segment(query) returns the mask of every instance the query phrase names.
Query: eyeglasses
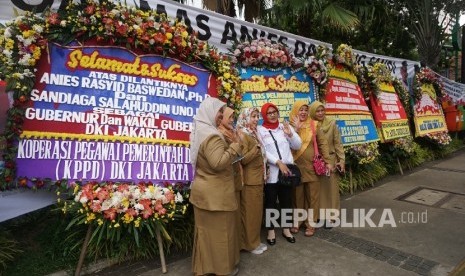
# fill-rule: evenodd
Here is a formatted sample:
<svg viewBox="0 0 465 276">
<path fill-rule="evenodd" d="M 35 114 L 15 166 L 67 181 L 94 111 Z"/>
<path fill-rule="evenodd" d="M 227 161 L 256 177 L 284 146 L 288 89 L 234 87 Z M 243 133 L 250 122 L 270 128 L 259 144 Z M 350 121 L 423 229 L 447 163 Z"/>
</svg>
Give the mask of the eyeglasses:
<svg viewBox="0 0 465 276">
<path fill-rule="evenodd" d="M 270 116 L 273 115 L 277 115 L 278 113 L 278 111 L 274 110 L 276 111 L 267 112 L 266 114 Z"/>
</svg>

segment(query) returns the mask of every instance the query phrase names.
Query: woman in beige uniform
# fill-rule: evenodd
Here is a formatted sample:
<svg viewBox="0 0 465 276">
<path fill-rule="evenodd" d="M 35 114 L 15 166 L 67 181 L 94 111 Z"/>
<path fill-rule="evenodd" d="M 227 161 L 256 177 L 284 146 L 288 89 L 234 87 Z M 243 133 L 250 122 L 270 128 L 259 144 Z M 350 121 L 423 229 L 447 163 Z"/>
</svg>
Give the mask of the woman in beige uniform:
<svg viewBox="0 0 465 276">
<path fill-rule="evenodd" d="M 320 206 L 320 181 L 313 168 L 313 159 L 315 154 L 314 147 L 314 139 L 316 139 L 318 149 L 327 163 L 327 169 L 333 169 L 329 163 L 329 154 L 327 142 L 322 133 L 317 131 L 317 122 L 312 120 L 309 116 L 309 104 L 305 101 L 296 101 L 290 113 L 291 123 L 302 140 L 302 145 L 300 149 L 292 152 L 296 164 L 302 172 L 301 186 L 295 187 L 293 197 L 294 208 L 314 211 L 311 213 L 307 213 L 307 218 L 305 221 L 306 229 L 304 234 L 308 237 L 313 236 L 315 229 L 311 224 L 316 223 L 319 218 Z M 301 222 L 294 219 L 294 226 L 291 230 L 292 233 L 298 233 Z"/>
<path fill-rule="evenodd" d="M 341 173 L 345 173 L 345 156 L 340 134 L 338 128 L 334 119 L 330 119 L 325 116 L 325 109 L 324 104 L 318 101 L 314 101 L 310 106 L 309 112 L 312 119 L 318 121 L 318 126 L 320 130 L 324 135 L 328 143 L 330 157 L 329 161 L 331 165 Z M 320 207 L 323 212 L 326 210 L 330 209 L 339 211 L 340 207 L 339 181 L 341 176 L 334 169 L 329 178 L 327 177 L 320 177 L 321 184 L 320 195 Z M 325 228 L 331 228 L 330 221 L 326 220 L 325 223 Z"/>
<path fill-rule="evenodd" d="M 255 254 L 261 254 L 267 250 L 267 246 L 260 241 L 260 235 L 263 211 L 263 199 L 264 195 L 263 191 L 266 178 L 266 153 L 264 148 L 257 133 L 257 127 L 259 119 L 259 115 L 260 111 L 256 108 L 244 108 L 239 116 L 237 124 L 238 130 L 243 132 L 243 158 L 241 162 L 242 167 L 244 185 L 241 194 L 242 235 L 241 244 L 241 248 Z"/>
<path fill-rule="evenodd" d="M 194 208 L 195 228 L 193 250 L 193 271 L 195 275 L 202 275 L 211 273 L 219 275 L 237 274 L 237 265 L 239 261 L 239 249 L 235 238 L 236 212 L 238 205 L 235 195 L 234 176 L 232 164 L 242 153 L 238 135 L 233 135 L 232 142 L 229 146 L 217 128 L 221 121 L 225 104 L 216 98 L 209 97 L 202 102 L 194 119 L 193 127 L 190 138 L 190 144 L 191 160 L 195 174 L 192 184 L 190 200 Z"/>
<path fill-rule="evenodd" d="M 238 249 L 240 250 L 241 246 L 241 208 L 240 204 L 241 198 L 241 192 L 243 184 L 242 173 L 242 168 L 240 162 L 237 161 L 233 163 L 234 180 L 235 192 L 235 196 L 238 203 L 238 207 L 236 211 L 236 216 L 235 237 Z M 218 129 L 225 139 L 228 144 L 232 144 L 235 133 L 234 124 L 234 110 L 226 106 L 223 112 L 223 118 L 218 128 Z"/>
</svg>

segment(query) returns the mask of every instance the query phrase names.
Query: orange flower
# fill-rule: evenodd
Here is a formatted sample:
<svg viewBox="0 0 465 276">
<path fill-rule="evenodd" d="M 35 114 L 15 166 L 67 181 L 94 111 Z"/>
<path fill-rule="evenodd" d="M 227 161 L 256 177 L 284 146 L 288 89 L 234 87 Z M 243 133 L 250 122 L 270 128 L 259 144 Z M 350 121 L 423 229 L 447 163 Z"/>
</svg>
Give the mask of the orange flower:
<svg viewBox="0 0 465 276">
<path fill-rule="evenodd" d="M 116 217 L 116 210 L 115 208 L 111 208 L 109 209 L 104 211 L 104 218 L 108 219 L 109 220 L 114 220 Z"/>
</svg>

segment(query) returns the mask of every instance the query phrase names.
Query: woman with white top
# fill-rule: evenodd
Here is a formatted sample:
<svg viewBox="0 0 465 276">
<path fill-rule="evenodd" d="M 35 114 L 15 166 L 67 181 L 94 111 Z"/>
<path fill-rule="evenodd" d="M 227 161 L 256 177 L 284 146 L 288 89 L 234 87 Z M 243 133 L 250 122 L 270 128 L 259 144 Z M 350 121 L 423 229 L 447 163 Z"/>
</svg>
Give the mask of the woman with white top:
<svg viewBox="0 0 465 276">
<path fill-rule="evenodd" d="M 265 187 L 265 213 L 268 220 L 269 214 L 276 213 L 277 207 L 276 200 L 279 199 L 279 204 L 282 212 L 288 212 L 291 219 L 292 217 L 292 187 L 280 185 L 278 179 L 279 171 L 288 176 L 291 172 L 286 164 L 293 164 L 294 161 L 291 149 L 298 150 L 301 146 L 301 139 L 288 122 L 279 123 L 279 110 L 273 103 L 267 103 L 262 106 L 261 111 L 263 119 L 263 124 L 257 127 L 258 134 L 263 142 L 265 147 L 267 162 L 269 166 L 269 175 Z M 266 225 L 268 230 L 267 241 L 270 245 L 276 244 L 276 237 L 274 229 L 274 223 L 271 221 L 266 221 Z M 289 228 L 284 227 L 282 234 L 288 242 L 295 243 L 295 239 L 292 235 Z M 280 223 L 279 216 L 277 222 Z M 290 220 L 287 224 L 291 225 Z"/>
</svg>

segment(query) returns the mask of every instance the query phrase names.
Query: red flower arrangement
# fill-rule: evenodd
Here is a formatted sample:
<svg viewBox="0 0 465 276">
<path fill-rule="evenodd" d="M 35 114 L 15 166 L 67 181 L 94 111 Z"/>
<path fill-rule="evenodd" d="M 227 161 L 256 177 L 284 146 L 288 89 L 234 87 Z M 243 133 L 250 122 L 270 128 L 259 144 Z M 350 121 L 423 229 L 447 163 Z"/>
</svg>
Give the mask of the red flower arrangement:
<svg viewBox="0 0 465 276">
<path fill-rule="evenodd" d="M 178 186 L 167 185 L 163 186 L 157 186 L 150 183 L 141 182 L 136 184 L 126 182 L 116 183 L 109 182 L 105 183 L 89 182 L 85 184 L 77 183 L 71 183 L 71 187 L 74 187 L 73 195 L 73 199 L 63 201 L 58 199 L 62 212 L 71 214 L 74 218 L 67 227 L 81 224 L 94 225 L 97 233 L 92 236 L 98 244 L 100 238 L 111 239 L 115 236 L 113 232 L 122 229 L 131 229 L 136 237 L 143 228 L 148 228 L 152 234 L 156 228 L 163 231 L 166 223 L 180 217 L 186 212 L 187 206 L 187 193 L 183 192 Z"/>
</svg>

